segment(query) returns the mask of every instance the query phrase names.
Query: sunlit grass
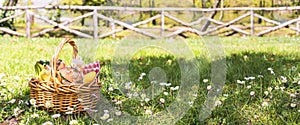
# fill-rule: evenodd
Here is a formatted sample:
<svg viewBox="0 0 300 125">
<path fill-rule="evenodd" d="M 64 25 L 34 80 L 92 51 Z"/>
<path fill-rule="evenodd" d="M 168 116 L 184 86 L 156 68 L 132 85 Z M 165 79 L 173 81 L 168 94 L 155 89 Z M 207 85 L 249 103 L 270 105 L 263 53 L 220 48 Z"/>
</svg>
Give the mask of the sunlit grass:
<svg viewBox="0 0 300 125">
<path fill-rule="evenodd" d="M 300 67 L 299 63 L 300 55 L 300 39 L 295 37 L 241 37 L 211 38 L 209 37 L 202 40 L 194 39 L 188 39 L 184 40 L 193 52 L 196 58 L 196 65 L 199 69 L 198 92 L 190 95 L 198 98 L 190 103 L 190 108 L 187 114 L 176 123 L 178 124 L 285 124 L 299 124 L 300 114 L 300 103 L 299 99 L 300 83 Z M 119 117 L 116 113 L 122 116 L 125 112 L 133 115 L 142 116 L 153 115 L 162 111 L 169 105 L 176 100 L 177 94 L 176 86 L 181 87 L 180 80 L 182 76 L 180 67 L 176 57 L 169 52 L 155 47 L 146 48 L 136 52 L 130 61 L 130 79 L 127 81 L 117 82 L 113 77 L 111 66 L 114 61 L 113 55 L 121 41 L 113 40 L 100 40 L 96 41 L 81 39 L 76 39 L 79 47 L 79 53 L 83 58 L 86 63 L 97 60 L 105 63 L 102 68 L 101 73 L 102 86 L 101 91 L 108 100 L 116 107 L 116 111 L 108 111 L 109 116 L 104 113 L 100 119 L 95 121 L 87 115 L 82 114 L 76 115 L 63 115 L 58 118 L 50 118 L 55 113 L 49 113 L 35 108 L 29 104 L 29 87 L 26 85 L 29 79 L 36 76 L 33 66 L 38 59 L 49 60 L 52 56 L 57 45 L 61 39 L 55 38 L 36 38 L 32 39 L 4 37 L 0 39 L 0 73 L 1 77 L 0 90 L 1 95 L 0 110 L 0 123 L 14 118 L 23 124 L 42 124 L 50 120 L 53 124 L 68 124 L 73 120 L 77 120 L 79 124 L 106 124 L 106 122 L 111 122 Z M 215 40 L 221 41 L 225 51 L 227 71 L 226 76 L 226 80 L 222 95 L 218 98 L 216 103 L 217 107 L 208 118 L 200 122 L 198 118 L 208 91 L 212 88 L 208 87 L 211 82 L 210 53 L 203 41 L 209 42 Z M 152 99 L 151 95 L 143 95 L 143 93 L 131 93 L 120 91 L 118 88 L 120 84 L 128 85 L 130 89 L 142 90 L 151 86 L 152 81 L 149 77 L 151 71 L 160 73 L 159 70 L 152 70 L 156 67 L 160 67 L 166 75 L 166 84 L 171 83 L 171 86 L 161 86 L 162 92 Z M 66 45 L 59 57 L 69 63 L 72 55 L 71 47 Z M 14 112 L 17 108 L 21 110 L 20 114 L 14 116 Z M 149 43 L 157 40 L 145 40 Z M 139 100 L 133 100 L 134 96 L 137 96 Z M 119 124 L 129 123 L 125 120 Z M 38 117 L 34 118 L 34 114 L 38 114 Z M 128 49 L 135 48 L 129 45 Z M 168 45 L 173 46 L 172 41 Z M 177 46 L 180 52 L 181 47 Z M 128 82 L 132 82 L 130 86 Z"/>
</svg>

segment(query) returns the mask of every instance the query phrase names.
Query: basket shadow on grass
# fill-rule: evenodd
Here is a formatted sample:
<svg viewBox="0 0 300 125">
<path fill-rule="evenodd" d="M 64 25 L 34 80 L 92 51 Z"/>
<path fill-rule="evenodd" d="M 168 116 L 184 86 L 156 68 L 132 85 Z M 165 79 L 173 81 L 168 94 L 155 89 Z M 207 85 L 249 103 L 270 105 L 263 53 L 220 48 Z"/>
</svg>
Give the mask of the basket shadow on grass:
<svg viewBox="0 0 300 125">
<path fill-rule="evenodd" d="M 210 75 L 211 71 L 210 64 L 205 58 L 198 57 L 196 65 L 199 69 L 200 82 L 197 99 L 195 100 L 193 105 L 182 119 L 177 122 L 177 124 L 204 124 L 213 123 L 220 124 L 224 123 L 235 124 L 260 123 L 285 123 L 283 122 L 293 123 L 295 119 L 299 118 L 299 114 L 295 114 L 290 107 L 286 106 L 291 101 L 287 93 L 274 92 L 272 102 L 275 102 L 266 110 L 257 110 L 252 113 L 258 114 L 272 112 L 272 114 L 265 116 L 266 119 L 276 119 L 272 121 L 253 120 L 253 114 L 251 114 L 251 110 L 253 110 L 259 106 L 263 100 L 267 98 L 263 92 L 258 92 L 261 90 L 266 90 L 267 88 L 276 86 L 278 79 L 282 76 L 296 77 L 298 70 L 291 74 L 289 70 L 293 66 L 299 67 L 300 59 L 281 55 L 275 55 L 271 53 L 264 53 L 242 52 L 244 53 L 232 54 L 226 58 L 227 71 L 226 84 L 224 87 L 223 93 L 227 93 L 230 97 L 219 97 L 223 105 L 217 107 L 208 118 L 203 121 L 199 121 L 199 115 L 208 91 L 206 88 L 211 83 L 203 83 L 202 79 L 210 79 Z M 129 69 L 131 81 L 134 83 L 138 83 L 135 87 L 139 89 L 144 89 L 151 86 L 149 78 L 146 78 L 142 81 L 137 81 L 141 73 L 147 73 L 157 66 L 161 67 L 166 73 L 167 82 L 172 83 L 172 86 L 180 85 L 180 68 L 174 57 L 170 56 L 163 56 L 159 57 L 155 56 L 149 57 L 139 57 L 141 58 L 131 60 Z M 126 92 L 121 92 L 117 89 L 112 92 L 108 91 L 110 81 L 112 77 L 110 66 L 111 66 L 111 61 L 107 59 L 104 73 L 101 74 L 101 78 L 105 84 L 102 87 L 102 92 L 107 99 L 112 100 L 126 98 Z M 123 103 L 121 109 L 129 114 L 138 116 L 143 114 L 146 110 L 139 104 L 142 102 L 128 100 Z M 254 75 L 256 78 L 253 82 L 251 90 L 257 91 L 256 97 L 249 97 L 249 90 L 244 87 L 246 86 L 237 84 L 236 80 L 244 80 L 244 77 L 249 77 Z M 154 106 L 154 113 L 164 110 L 157 101 L 162 95 L 160 94 L 144 106 Z M 295 91 L 299 92 L 300 88 L 290 82 L 283 84 L 287 89 L 285 91 Z M 176 94 L 168 99 L 166 107 L 176 98 Z M 271 75 L 270 71 L 266 70 L 270 67 L 273 68 L 276 75 Z M 173 64 L 167 65 L 168 60 L 172 60 Z M 263 75 L 263 78 L 258 78 L 257 75 Z M 277 116 L 280 116 L 287 121 L 284 121 Z M 111 93 L 117 94 L 113 97 Z"/>
</svg>

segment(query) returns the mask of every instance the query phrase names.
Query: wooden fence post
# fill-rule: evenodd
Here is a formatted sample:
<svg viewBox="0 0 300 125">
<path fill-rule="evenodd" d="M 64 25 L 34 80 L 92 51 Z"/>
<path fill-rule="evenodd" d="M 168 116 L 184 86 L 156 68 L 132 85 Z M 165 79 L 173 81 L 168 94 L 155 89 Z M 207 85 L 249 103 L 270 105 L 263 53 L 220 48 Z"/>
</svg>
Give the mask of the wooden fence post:
<svg viewBox="0 0 300 125">
<path fill-rule="evenodd" d="M 26 37 L 29 38 L 31 37 L 30 30 L 30 20 L 31 22 L 30 18 L 30 14 L 28 9 L 25 10 L 26 16 Z"/>
<path fill-rule="evenodd" d="M 98 16 L 97 9 L 94 9 L 93 14 L 93 25 L 94 23 L 93 28 L 93 38 L 96 39 L 98 38 Z"/>
<path fill-rule="evenodd" d="M 250 13 L 250 26 L 251 32 L 251 36 L 254 36 L 254 12 L 251 8 Z"/>
<path fill-rule="evenodd" d="M 161 38 L 164 38 L 164 22 L 165 24 L 164 15 L 164 10 L 162 10 L 161 13 Z"/>
<path fill-rule="evenodd" d="M 109 23 L 111 23 L 112 29 L 113 34 L 112 35 L 113 40 L 115 37 L 115 24 L 114 20 L 113 20 Z M 113 19 L 112 16 L 109 17 L 112 19 Z"/>
<path fill-rule="evenodd" d="M 299 31 L 299 24 L 300 22 L 298 20 L 296 23 L 296 27 Z M 296 33 L 297 37 L 299 34 L 299 32 L 297 30 Z M 300 18 L 300 16 L 297 17 Z"/>
</svg>

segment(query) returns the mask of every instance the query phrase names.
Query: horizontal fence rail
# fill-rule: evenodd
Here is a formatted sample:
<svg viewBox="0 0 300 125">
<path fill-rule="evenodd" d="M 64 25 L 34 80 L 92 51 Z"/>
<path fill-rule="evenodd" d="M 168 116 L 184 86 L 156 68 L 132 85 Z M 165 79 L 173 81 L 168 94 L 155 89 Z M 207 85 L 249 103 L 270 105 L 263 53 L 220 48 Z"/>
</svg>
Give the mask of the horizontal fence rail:
<svg viewBox="0 0 300 125">
<path fill-rule="evenodd" d="M 240 34 L 248 36 L 262 36 L 267 34 L 284 28 L 293 31 L 298 35 L 300 31 L 299 27 L 300 21 L 299 15 L 295 18 L 282 22 L 262 16 L 258 11 L 300 11 L 300 6 L 288 7 L 264 8 L 241 7 L 229 8 L 146 8 L 124 7 L 102 6 L 4 6 L 0 7 L 0 11 L 19 11 L 19 13 L 0 19 L 0 24 L 14 18 L 24 16 L 24 23 L 25 21 L 24 31 L 20 30 L 15 30 L 5 27 L 0 27 L 0 31 L 10 35 L 27 37 L 28 38 L 41 36 L 47 33 L 60 29 L 80 37 L 97 39 L 111 36 L 115 38 L 115 34 L 127 30 L 129 30 L 148 37 L 156 39 L 161 38 L 175 37 L 176 36 L 186 32 L 192 33 L 199 36 L 210 35 L 225 28 Z M 183 11 L 198 12 L 231 11 L 244 11 L 246 12 L 231 20 L 226 22 L 218 20 L 209 16 L 203 16 L 191 22 L 184 21 L 169 13 L 169 11 Z M 148 11 L 157 13 L 148 18 L 131 24 L 119 19 L 115 19 L 112 15 L 105 15 L 102 11 L 131 11 L 146 12 Z M 57 22 L 35 12 L 37 9 L 52 10 L 73 10 L 86 11 L 86 13 L 63 22 Z M 93 22 L 92 28 L 92 33 L 85 33 L 77 29 L 69 27 L 69 25 L 85 18 L 91 18 Z M 160 34 L 155 34 L 139 27 L 155 20 L 160 20 L 159 26 Z M 32 30 L 32 18 L 42 21 L 51 27 L 41 29 L 39 32 L 33 33 Z M 265 21 L 265 22 L 274 25 L 256 33 L 255 29 L 257 28 L 255 18 Z M 99 34 L 100 27 L 99 20 L 109 22 L 110 26 L 107 26 L 111 31 Z M 199 25 L 205 21 L 209 22 L 215 25 L 204 31 L 203 31 L 193 26 Z M 234 24 L 242 20 L 248 20 L 246 28 L 242 28 Z M 173 21 L 177 27 L 173 28 L 166 27 L 166 19 Z M 248 26 L 249 31 L 245 30 Z M 166 31 L 170 31 L 172 33 L 167 33 Z"/>
<path fill-rule="evenodd" d="M 187 11 L 185 10 L 192 11 L 207 11 L 205 12 L 214 11 L 225 11 L 244 10 L 248 10 L 246 11 L 252 10 L 256 11 L 259 10 L 272 11 L 295 10 L 299 10 L 300 8 L 300 6 L 284 7 L 242 7 L 222 8 L 177 8 L 173 7 L 163 8 L 146 8 L 130 7 L 126 7 L 106 6 L 65 6 L 67 5 L 61 6 L 53 6 L 49 5 L 47 6 L 0 6 L 0 10 L 7 10 L 26 9 L 60 9 L 67 10 L 71 9 L 84 10 L 109 10 L 128 11 L 184 11 L 182 10 Z"/>
</svg>

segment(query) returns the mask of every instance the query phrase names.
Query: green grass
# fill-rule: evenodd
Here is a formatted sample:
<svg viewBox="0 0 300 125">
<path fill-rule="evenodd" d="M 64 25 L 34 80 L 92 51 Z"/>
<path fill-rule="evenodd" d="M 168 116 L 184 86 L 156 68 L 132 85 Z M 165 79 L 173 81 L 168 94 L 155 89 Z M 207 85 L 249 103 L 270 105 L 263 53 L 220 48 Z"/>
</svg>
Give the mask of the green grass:
<svg viewBox="0 0 300 125">
<path fill-rule="evenodd" d="M 1 37 L 0 42 L 0 74 L 5 74 L 1 79 L 0 88 L 1 97 L 0 108 L 0 123 L 12 119 L 16 119 L 22 124 L 42 124 L 47 121 L 51 121 L 55 124 L 69 124 L 70 120 L 78 120 L 79 124 L 103 124 L 112 123 L 116 120 L 118 124 L 130 124 L 130 119 L 117 120 L 127 113 L 133 116 L 147 116 L 150 120 L 146 118 L 135 121 L 139 124 L 153 124 L 153 122 L 162 124 L 169 119 L 174 119 L 177 111 L 181 112 L 188 108 L 187 113 L 175 124 L 300 124 L 300 67 L 299 63 L 300 59 L 300 38 L 294 37 L 229 37 L 216 39 L 211 37 L 206 37 L 202 40 L 196 39 L 176 40 L 166 43 L 159 40 L 125 40 L 125 46 L 128 51 L 120 52 L 126 56 L 113 56 L 121 42 L 114 40 L 100 40 L 96 41 L 81 39 L 76 39 L 79 47 L 79 54 L 83 57 L 83 61 L 87 63 L 95 60 L 99 60 L 105 64 L 102 68 L 100 76 L 103 84 L 101 90 L 104 95 L 100 98 L 109 100 L 115 109 L 122 111 L 122 115 L 118 116 L 114 115 L 115 112 L 108 109 L 110 114 L 109 120 L 95 120 L 86 114 L 66 115 L 62 114 L 62 116 L 56 119 L 50 118 L 53 114 L 33 107 L 24 103 L 30 101 L 29 92 L 29 88 L 27 84 L 29 79 L 36 76 L 33 67 L 36 61 L 42 59 L 50 59 L 58 43 L 62 39 L 52 38 L 37 38 L 31 39 L 21 38 Z M 211 85 L 213 89 L 216 87 L 212 82 L 211 69 L 211 64 L 218 62 L 220 58 L 214 58 L 209 55 L 213 52 L 219 52 L 220 48 L 209 52 L 203 41 L 212 42 L 217 41 L 221 41 L 224 48 L 224 53 L 226 57 L 226 79 L 225 84 L 222 88 L 222 94 L 217 99 L 219 104 L 205 120 L 199 122 L 199 115 L 203 114 L 202 109 L 208 93 L 207 86 Z M 133 45 L 140 45 L 152 43 L 155 45 L 163 45 L 167 47 L 174 47 L 175 52 L 182 53 L 175 57 L 170 51 L 161 49 L 156 47 L 144 48 L 134 53 L 129 62 L 129 79 L 123 79 L 113 70 L 114 66 L 121 67 L 126 64 L 123 59 L 127 56 L 127 52 L 135 48 Z M 156 87 L 151 84 L 152 76 L 157 78 L 157 82 L 173 83 L 171 86 L 162 87 L 158 85 L 161 89 L 150 91 L 155 91 L 158 95 L 151 95 L 147 94 L 145 98 L 151 98 L 147 103 L 140 94 L 131 93 L 133 98 L 128 97 L 128 90 L 121 92 L 118 88 L 128 82 L 132 82 L 131 89 L 142 92 L 144 89 Z M 191 75 L 191 79 L 197 79 L 196 84 L 187 87 L 196 88 L 196 93 L 178 93 L 178 90 L 173 91 L 169 88 L 179 86 L 181 90 L 183 86 L 182 77 Z M 187 102 L 189 105 L 180 104 L 175 106 L 180 110 L 168 110 L 171 114 L 163 114 L 154 120 L 150 117 L 162 112 L 168 107 L 173 107 L 180 96 L 188 96 L 187 101 L 188 99 L 197 98 L 193 101 Z M 70 63 L 72 54 L 71 47 L 67 45 L 60 54 L 60 58 Z M 192 59 L 185 59 L 187 51 L 182 47 L 185 42 L 196 56 Z M 183 62 L 187 65 L 195 65 L 197 69 L 188 69 L 179 65 Z M 15 117 L 13 110 L 17 108 L 25 110 Z M 245 80 L 245 77 L 256 77 L 252 80 Z M 146 110 L 152 111 L 152 115 L 147 115 Z M 40 116 L 33 119 L 32 114 L 37 114 Z M 236 80 L 245 81 L 244 85 L 239 83 Z M 158 102 L 162 97 L 165 101 L 164 103 Z M 267 68 L 272 68 L 275 74 L 271 74 L 271 71 Z M 116 101 L 121 101 L 123 104 L 115 104 Z M 146 75 L 139 79 L 142 73 L 146 73 Z M 186 101 L 185 98 L 181 98 L 181 102 Z M 124 70 L 119 70 L 122 75 Z M 193 73 L 199 73 L 195 77 Z M 297 105 L 291 108 L 291 104 Z M 128 42 L 136 43 L 132 45 Z M 256 94 L 251 96 L 251 92 Z M 263 103 L 268 105 L 262 106 Z M 208 79 L 207 83 L 204 79 Z M 296 97 L 292 97 L 293 93 Z M 136 99 L 133 95 L 137 95 Z"/>
</svg>

